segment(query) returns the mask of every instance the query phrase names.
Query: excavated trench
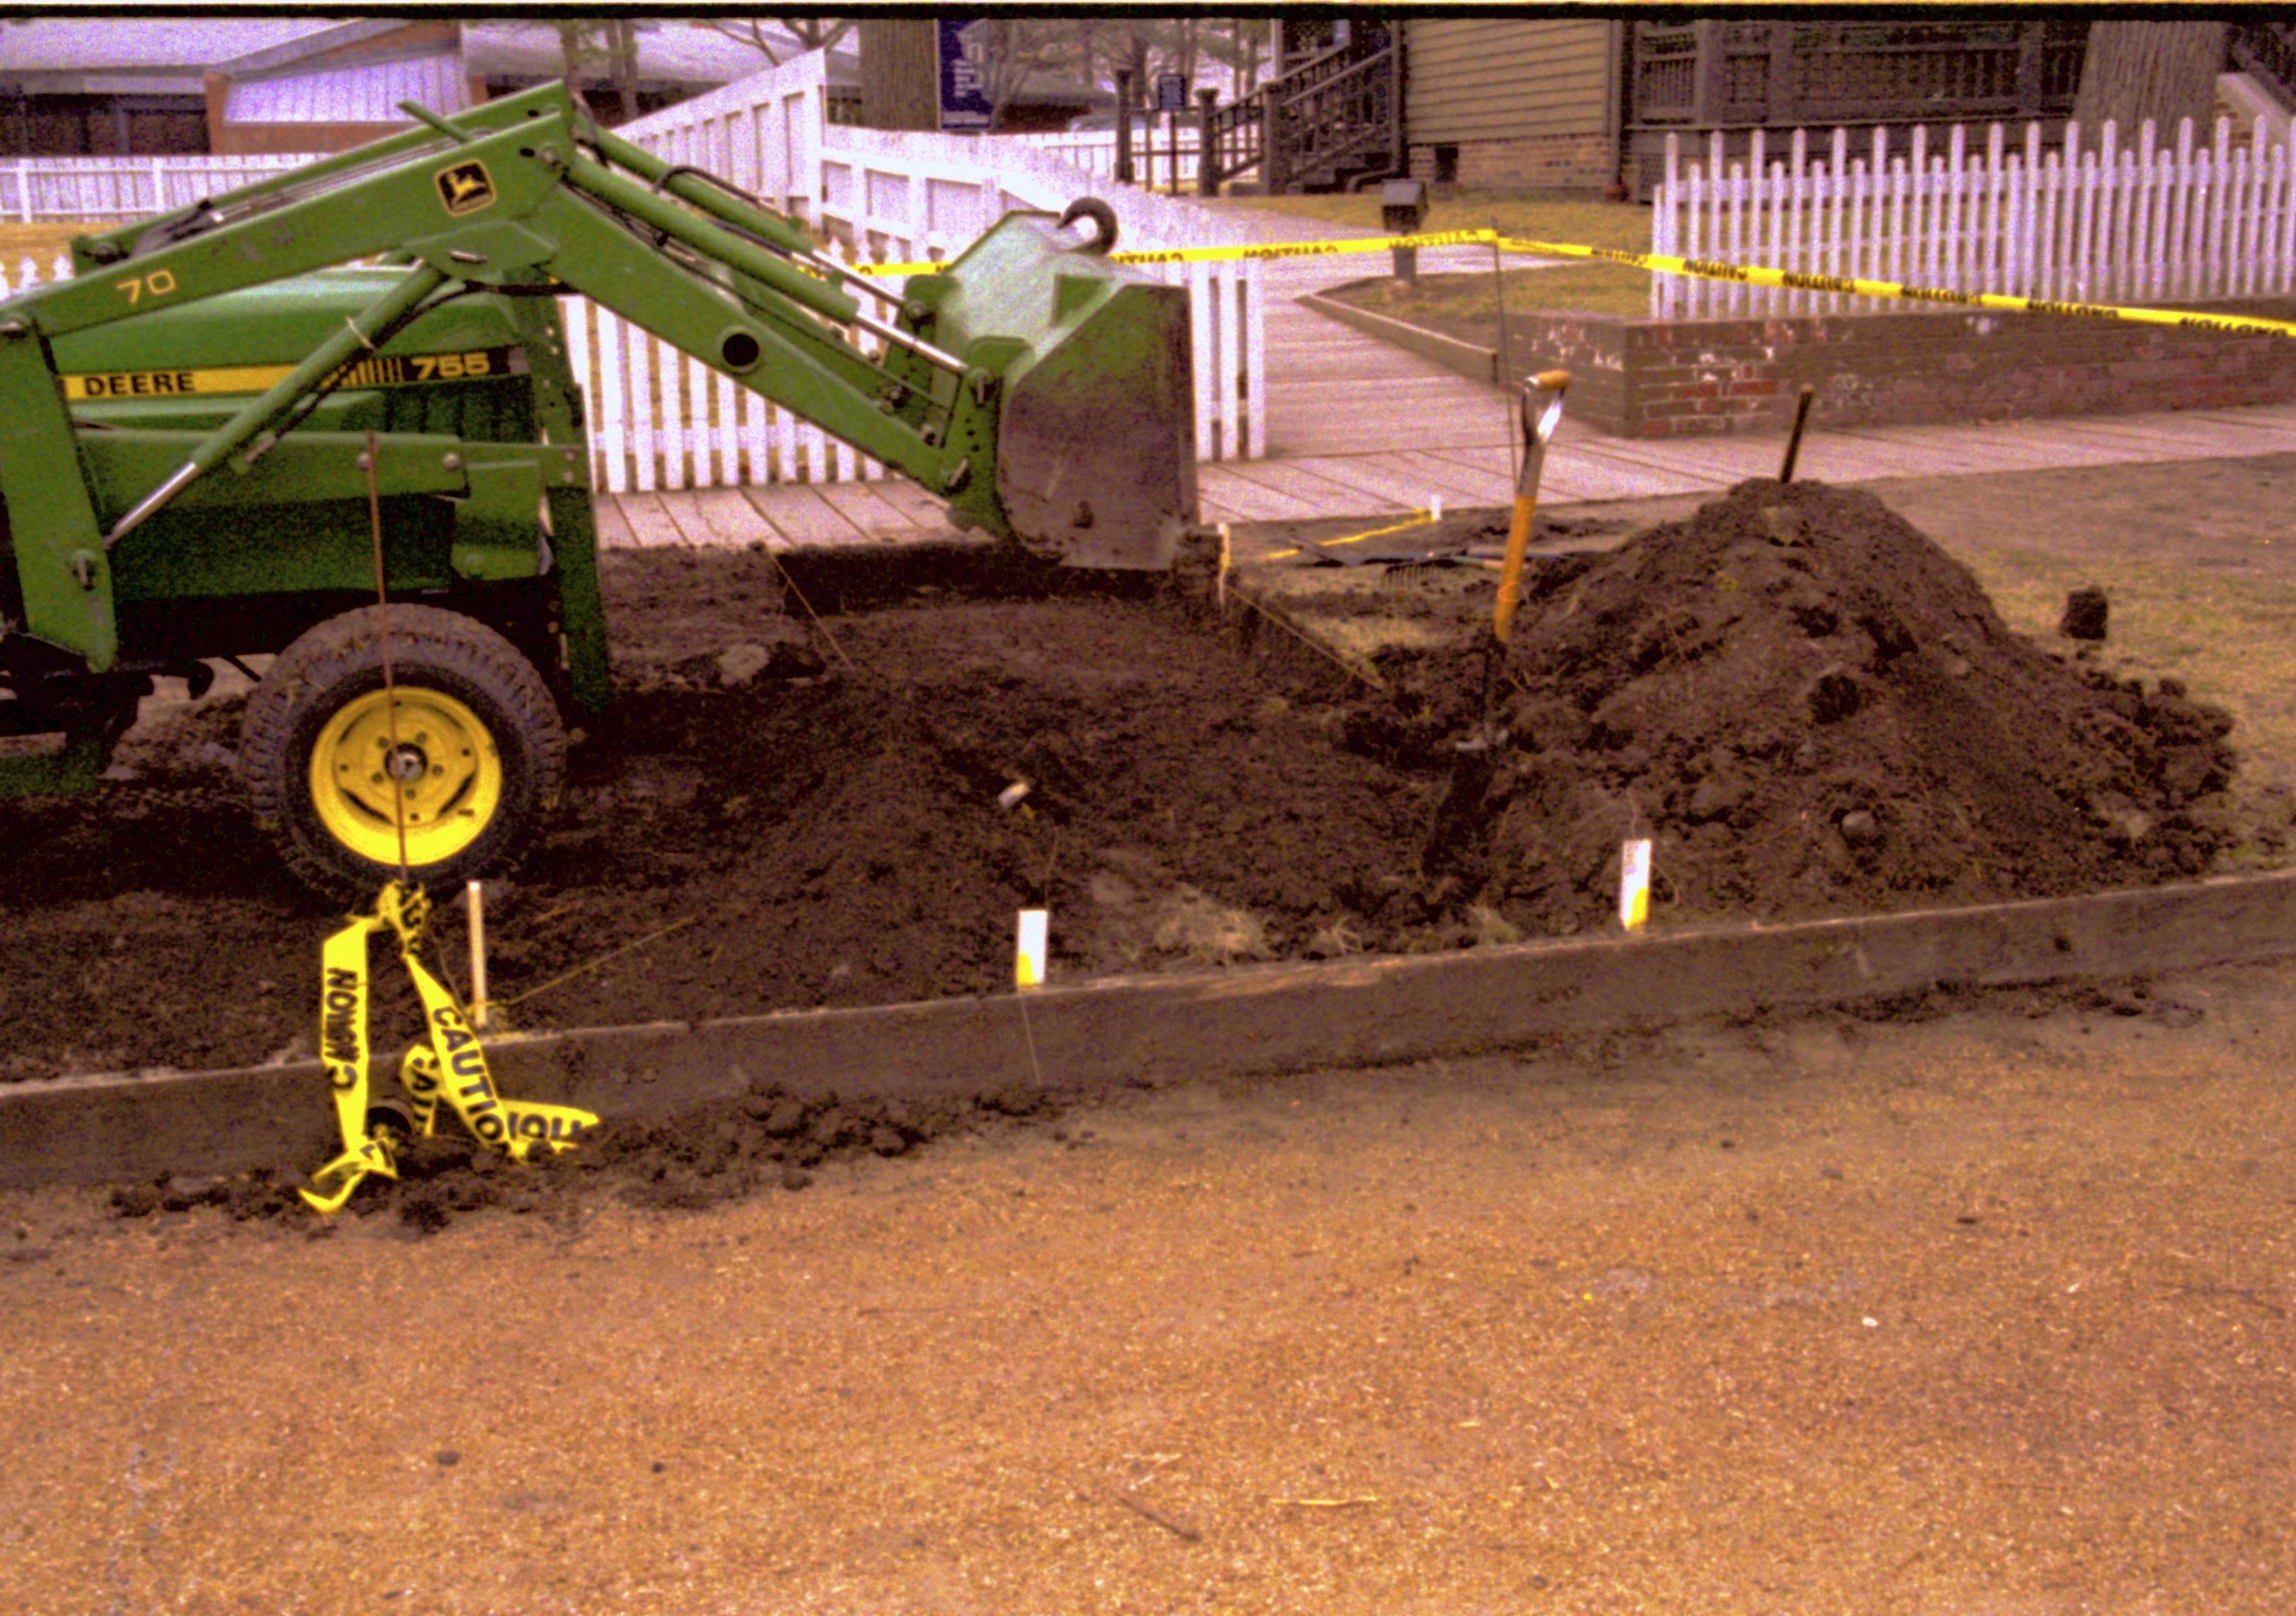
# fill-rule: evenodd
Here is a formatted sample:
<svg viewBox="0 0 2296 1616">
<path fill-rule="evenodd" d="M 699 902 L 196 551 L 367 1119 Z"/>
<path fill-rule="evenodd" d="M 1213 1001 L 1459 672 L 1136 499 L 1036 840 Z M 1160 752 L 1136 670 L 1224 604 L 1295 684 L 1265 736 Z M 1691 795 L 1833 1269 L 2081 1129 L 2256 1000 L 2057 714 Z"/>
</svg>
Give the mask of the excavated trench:
<svg viewBox="0 0 2296 1616">
<path fill-rule="evenodd" d="M 1482 722 L 1484 580 L 1452 593 L 1460 608 L 1417 645 L 1379 652 L 1380 692 L 1163 587 L 1013 570 L 970 554 L 820 559 L 800 577 L 821 629 L 785 615 L 782 574 L 757 551 L 616 553 L 604 568 L 621 696 L 572 750 L 565 802 L 537 851 L 490 901 L 492 994 L 519 1029 L 657 1021 L 994 992 L 1009 983 L 1015 910 L 1049 906 L 1056 976 L 1212 967 L 1244 960 L 1439 950 L 1598 927 L 1611 906 L 1620 837 L 1654 838 L 1658 920 L 1791 917 L 2089 890 L 2197 874 L 2227 841 L 2228 718 L 2173 687 L 2120 685 L 2005 628 L 1967 570 L 1866 494 L 1758 481 L 1606 554 L 1541 559 L 1513 644 L 1493 684 L 1504 740 L 1463 799 L 1455 742 Z M 127 777 L 90 799 L 0 803 L 12 857 L 1 872 L 0 1080 L 151 1067 L 214 1068 L 308 1054 L 316 946 L 333 916 L 276 868 L 242 806 L 231 769 L 238 703 L 153 704 L 119 757 Z M 583 1165 L 676 1205 L 803 1172 L 831 1150 L 900 1152 L 939 1131 L 1032 1109 L 1028 1098 L 989 1095 L 923 1115 L 760 1095 L 734 1112 L 605 1130 Z M 430 1227 L 465 1206 L 532 1200 L 544 1178 L 507 1179 L 444 1141 L 426 1143 L 407 1183 L 370 1199 Z M 126 1191 L 126 1210 L 213 1200 L 259 1211 L 307 1162 L 243 1182 Z M 411 997 L 382 970 L 378 1040 L 414 1030 Z M 440 963 L 458 980 L 460 924 L 447 910 Z"/>
</svg>

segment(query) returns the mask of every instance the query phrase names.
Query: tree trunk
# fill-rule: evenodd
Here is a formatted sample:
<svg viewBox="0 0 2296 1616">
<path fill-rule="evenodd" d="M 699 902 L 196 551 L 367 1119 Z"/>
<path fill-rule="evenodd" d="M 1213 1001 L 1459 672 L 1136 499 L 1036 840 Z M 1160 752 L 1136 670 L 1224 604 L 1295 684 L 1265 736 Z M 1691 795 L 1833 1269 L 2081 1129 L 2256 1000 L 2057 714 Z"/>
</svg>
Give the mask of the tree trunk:
<svg viewBox="0 0 2296 1616">
<path fill-rule="evenodd" d="M 936 130 L 939 129 L 938 32 L 935 21 L 898 17 L 865 18 L 857 24 L 861 121 L 865 127 L 891 129 Z"/>
<path fill-rule="evenodd" d="M 618 19 L 610 25 L 611 68 L 622 122 L 627 122 L 638 116 L 638 48 L 635 23 L 627 19 Z"/>
<path fill-rule="evenodd" d="M 2132 140 L 2144 120 L 2152 119 L 2164 137 L 2173 140 L 2178 119 L 2190 117 L 2202 138 L 2214 125 L 2216 79 L 2225 64 L 2226 26 L 2223 21 L 2099 21 L 2091 24 L 2074 111 L 2085 131 L 2097 129 L 2108 118 L 2117 123 L 2125 144 Z"/>
</svg>

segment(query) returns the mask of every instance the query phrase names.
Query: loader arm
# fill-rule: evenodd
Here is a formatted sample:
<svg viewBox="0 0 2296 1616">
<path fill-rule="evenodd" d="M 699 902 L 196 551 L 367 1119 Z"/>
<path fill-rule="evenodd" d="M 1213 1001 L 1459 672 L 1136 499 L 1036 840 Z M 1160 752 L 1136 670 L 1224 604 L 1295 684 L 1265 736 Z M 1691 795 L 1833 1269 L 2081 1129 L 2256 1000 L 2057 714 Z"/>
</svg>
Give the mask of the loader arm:
<svg viewBox="0 0 2296 1616">
<path fill-rule="evenodd" d="M 975 299 L 991 313 L 970 318 L 947 275 L 915 278 L 905 295 L 880 290 L 816 251 L 802 229 L 723 185 L 594 129 L 554 84 L 446 119 L 407 107 L 422 127 L 75 246 L 79 275 L 0 304 L 0 491 L 11 513 L 28 630 L 104 670 L 116 654 L 107 555 L 111 546 L 201 477 L 249 472 L 357 362 L 422 313 L 472 289 L 535 297 L 578 292 L 946 498 L 956 522 L 1046 549 L 1063 540 L 1045 514 L 1062 498 L 1062 466 L 1045 491 L 1046 451 L 1001 458 L 999 407 L 1044 354 L 1119 303 L 1128 314 L 1167 291 L 1058 242 L 1047 215 L 1005 220 L 1031 238 L 996 259 L 1029 282 L 1024 296 Z M 337 265 L 387 255 L 408 266 L 398 284 L 201 441 L 106 532 L 81 469 L 50 342 L 78 332 Z M 1160 335 L 1145 345 L 1153 382 L 1116 377 L 1117 391 L 1186 396 L 1185 305 L 1177 328 L 1167 300 L 1153 308 Z M 1195 515 L 1193 455 L 1137 527 L 1155 565 Z M 1074 358 L 1043 373 L 1076 394 Z M 1007 511 L 1010 491 L 1033 513 L 1019 533 Z M 1078 535 L 1096 520 L 1088 500 L 1072 500 Z M 849 332 L 875 337 L 873 354 Z"/>
</svg>

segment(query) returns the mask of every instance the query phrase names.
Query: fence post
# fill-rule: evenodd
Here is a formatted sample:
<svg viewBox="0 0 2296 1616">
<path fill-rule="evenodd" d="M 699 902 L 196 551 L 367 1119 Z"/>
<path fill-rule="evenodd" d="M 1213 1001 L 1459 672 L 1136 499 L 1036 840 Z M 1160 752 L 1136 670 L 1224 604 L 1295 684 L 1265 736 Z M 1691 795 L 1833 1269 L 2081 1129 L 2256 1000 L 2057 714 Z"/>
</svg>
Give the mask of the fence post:
<svg viewBox="0 0 2296 1616">
<path fill-rule="evenodd" d="M 2296 128 L 2270 156 L 2269 193 L 2264 226 L 2267 252 L 2266 290 L 2284 293 L 2291 286 L 2292 250 L 2291 230 L 2296 230 Z"/>
<path fill-rule="evenodd" d="M 1972 234 L 1966 291 L 1989 291 L 2000 242 L 1999 204 L 2001 129 L 1997 122 L 1988 126 L 1985 152 L 1972 190 L 1969 206 Z"/>
<path fill-rule="evenodd" d="M 33 222 L 29 162 L 20 159 L 16 165 L 18 185 L 18 199 L 20 222 L 29 224 Z"/>
<path fill-rule="evenodd" d="M 1133 74 L 1129 68 L 1117 70 L 1115 181 L 1119 185 L 1130 185 L 1136 183 L 1132 152 L 1131 92 Z"/>
<path fill-rule="evenodd" d="M 2155 294 L 2176 295 L 2180 290 L 2177 265 L 2185 250 L 2186 222 L 2192 172 L 2193 125 L 2189 117 L 2179 120 L 2173 159 L 2174 176 L 2169 196 L 2170 212 L 2160 284 Z"/>
<path fill-rule="evenodd" d="M 1747 225 L 1751 253 L 1759 254 L 1763 264 L 1775 267 L 1777 262 L 1777 211 L 1767 160 L 1766 131 L 1757 127 L 1751 135 L 1748 170 L 1752 178 L 1752 214 Z M 1764 288 L 1751 292 L 1751 314 L 1767 317 L 1778 312 L 1778 294 L 1775 288 Z"/>
<path fill-rule="evenodd" d="M 1679 135 L 1669 132 L 1666 137 L 1663 176 L 1653 204 L 1656 251 L 1668 256 L 1679 256 L 1678 211 L 1681 201 L 1679 191 Z M 1654 318 L 1670 318 L 1677 310 L 1677 275 L 1653 275 L 1652 289 L 1652 314 Z"/>
<path fill-rule="evenodd" d="M 1216 197 L 1219 194 L 1220 172 L 1214 144 L 1214 127 L 1218 93 L 1210 87 L 1197 90 L 1198 111 L 1197 193 L 1201 196 Z"/>
<path fill-rule="evenodd" d="M 1838 277 L 1842 272 L 1843 205 L 1849 186 L 1848 164 L 1848 128 L 1837 126 L 1833 135 L 1831 168 L 1833 201 L 1828 225 L 1826 274 Z M 1842 312 L 1848 301 L 1841 293 L 1833 293 L 1827 312 Z"/>
<path fill-rule="evenodd" d="M 1811 267 L 1805 255 L 1806 237 L 1805 204 L 1808 183 L 1807 166 L 1807 130 L 1798 126 L 1792 132 L 1790 146 L 1790 184 L 1788 232 L 1791 263 L 1785 267 L 1799 272 Z M 1813 293 L 1797 290 L 1790 295 L 1789 313 L 1808 313 L 1813 305 Z"/>
<path fill-rule="evenodd" d="M 2096 254 L 2095 274 L 2097 298 L 2109 299 L 2120 296 L 2119 286 L 2127 250 L 2127 187 L 2121 183 L 2120 166 L 2122 157 L 2117 121 L 2107 118 L 2098 130 Z"/>
<path fill-rule="evenodd" d="M 2217 119 L 2210 165 L 2210 186 L 2207 235 L 2200 291 L 2202 296 L 2217 295 L 2222 291 L 2227 267 L 2224 253 L 2227 205 L 2230 131 L 2229 119 Z"/>
</svg>

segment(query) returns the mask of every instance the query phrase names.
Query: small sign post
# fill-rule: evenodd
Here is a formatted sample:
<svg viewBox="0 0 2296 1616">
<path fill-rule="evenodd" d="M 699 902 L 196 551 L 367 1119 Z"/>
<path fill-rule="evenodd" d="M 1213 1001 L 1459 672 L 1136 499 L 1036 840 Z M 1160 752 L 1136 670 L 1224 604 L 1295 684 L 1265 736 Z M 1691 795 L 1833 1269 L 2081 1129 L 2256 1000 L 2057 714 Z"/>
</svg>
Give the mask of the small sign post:
<svg viewBox="0 0 2296 1616">
<path fill-rule="evenodd" d="M 1155 109 L 1166 114 L 1170 194 L 1180 194 L 1179 158 L 1177 128 L 1179 114 L 1187 109 L 1187 79 L 1178 72 L 1160 72 L 1155 80 Z"/>
</svg>

